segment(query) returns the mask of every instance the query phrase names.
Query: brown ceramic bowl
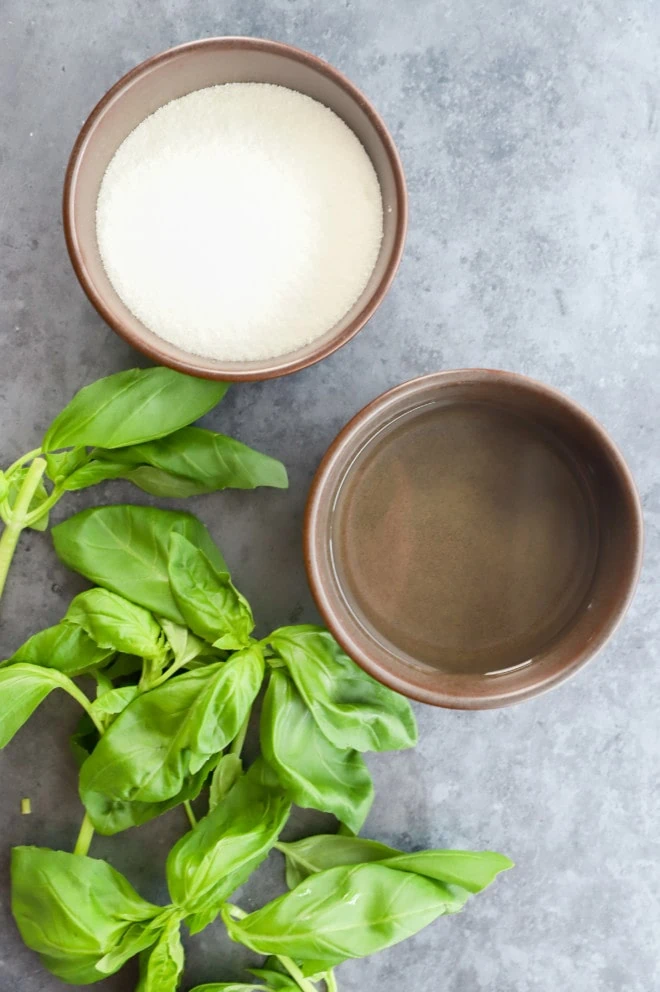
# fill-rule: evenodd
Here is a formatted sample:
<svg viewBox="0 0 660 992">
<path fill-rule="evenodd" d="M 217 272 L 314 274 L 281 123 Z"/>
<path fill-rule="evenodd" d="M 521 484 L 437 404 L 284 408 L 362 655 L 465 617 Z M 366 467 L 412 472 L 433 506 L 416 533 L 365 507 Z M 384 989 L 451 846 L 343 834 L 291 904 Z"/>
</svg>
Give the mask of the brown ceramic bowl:
<svg viewBox="0 0 660 992">
<path fill-rule="evenodd" d="M 63 215 L 67 246 L 78 280 L 97 311 L 120 336 L 156 362 L 204 378 L 228 380 L 254 380 L 272 378 L 302 369 L 326 357 L 351 339 L 375 312 L 392 282 L 403 251 L 407 219 L 407 198 L 404 174 L 395 145 L 379 115 L 362 93 L 336 69 L 313 55 L 288 45 L 261 39 L 230 37 L 205 39 L 176 47 L 142 62 L 115 84 L 94 108 L 78 136 L 68 166 L 64 188 Z M 278 84 L 302 92 L 331 108 L 357 135 L 370 157 L 380 181 L 384 212 L 384 237 L 375 269 L 361 296 L 347 314 L 323 336 L 303 348 L 277 358 L 258 362 L 223 362 L 190 354 L 158 337 L 133 316 L 117 295 L 103 269 L 96 238 L 96 204 L 103 175 L 118 146 L 139 123 L 161 106 L 192 91 L 217 84 L 248 81 Z"/>
<path fill-rule="evenodd" d="M 558 391 L 515 373 L 475 369 L 434 374 L 408 382 L 375 399 L 342 430 L 323 460 L 311 488 L 305 521 L 305 555 L 311 589 L 326 623 L 347 653 L 371 675 L 399 692 L 426 703 L 455 708 L 478 709 L 505 705 L 540 693 L 570 676 L 600 649 L 618 625 L 632 597 L 642 558 L 642 516 L 634 482 L 619 452 L 597 421 Z"/>
</svg>

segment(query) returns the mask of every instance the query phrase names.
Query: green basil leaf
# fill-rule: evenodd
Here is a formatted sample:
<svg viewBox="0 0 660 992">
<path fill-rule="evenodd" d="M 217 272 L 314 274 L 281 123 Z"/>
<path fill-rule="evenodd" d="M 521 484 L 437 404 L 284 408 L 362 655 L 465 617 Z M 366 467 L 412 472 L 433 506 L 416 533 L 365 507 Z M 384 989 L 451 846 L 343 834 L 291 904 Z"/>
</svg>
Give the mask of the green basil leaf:
<svg viewBox="0 0 660 992">
<path fill-rule="evenodd" d="M 199 495 L 229 488 L 252 489 L 262 486 L 287 488 L 288 482 L 286 470 L 282 463 L 249 447 L 230 437 L 197 427 L 185 427 L 161 439 L 116 450 L 95 449 L 94 458 L 124 467 L 124 476 L 152 495 L 169 497 Z"/>
<path fill-rule="evenodd" d="M 56 670 L 19 663 L 0 670 L 0 698 L 4 701 L 0 711 L 0 748 L 4 748 L 46 697 L 56 688 L 66 689 L 72 684 L 68 678 Z"/>
<path fill-rule="evenodd" d="M 286 859 L 286 880 L 289 888 L 294 888 L 311 874 L 339 866 L 382 861 L 388 858 L 398 856 L 401 852 L 372 840 L 336 834 L 321 834 L 302 839 L 298 841 L 280 844 Z"/>
<path fill-rule="evenodd" d="M 133 655 L 119 653 L 114 658 L 110 665 L 105 669 L 103 674 L 112 681 L 123 679 L 134 675 L 142 671 L 143 663 L 143 659 Z"/>
<path fill-rule="evenodd" d="M 236 754 L 228 753 L 221 758 L 214 771 L 211 781 L 209 799 L 209 807 L 212 811 L 225 797 L 237 782 L 243 773 L 243 767 L 241 759 Z"/>
<path fill-rule="evenodd" d="M 420 930 L 441 915 L 460 911 L 466 894 L 452 892 L 448 887 L 420 876 L 399 871 L 374 863 L 363 865 L 338 867 L 308 877 L 300 886 L 239 921 L 232 920 L 228 909 L 223 910 L 223 917 L 232 938 L 259 953 L 288 955 L 297 961 L 312 963 L 314 969 L 322 961 L 324 968 L 333 967 L 346 959 L 364 957 L 397 943 Z"/>
<path fill-rule="evenodd" d="M 102 719 L 119 715 L 136 697 L 139 693 L 138 686 L 127 686 L 112 689 L 104 693 L 91 703 L 91 709 L 97 717 Z"/>
<path fill-rule="evenodd" d="M 267 988 L 273 992 L 299 992 L 299 985 L 287 974 L 268 968 L 252 968 L 247 970 L 251 974 L 267 982 Z"/>
<path fill-rule="evenodd" d="M 248 603 L 232 584 L 227 572 L 216 569 L 203 551 L 179 533 L 172 533 L 169 548 L 169 571 L 170 585 L 178 606 L 186 622 L 194 633 L 224 650 L 237 650 L 246 645 L 254 628 L 254 620 Z"/>
<path fill-rule="evenodd" d="M 280 959 L 274 956 L 268 956 L 265 961 L 263 967 L 259 968 L 251 968 L 245 969 L 251 974 L 267 982 L 268 988 L 275 992 L 298 992 L 299 986 L 285 968 Z"/>
<path fill-rule="evenodd" d="M 60 483 L 60 488 L 66 491 L 77 491 L 88 488 L 102 482 L 125 477 L 125 466 L 114 462 L 92 460 L 79 467 Z"/>
<path fill-rule="evenodd" d="M 82 770 L 80 781 L 81 796 L 94 822 L 98 799 L 90 800 L 90 794 L 99 794 L 109 800 L 154 803 L 169 800 L 183 789 L 189 776 L 194 774 L 234 738 L 244 721 L 261 685 L 264 664 L 261 652 L 255 647 L 233 656 L 227 663 L 218 663 L 183 674 L 146 693 L 141 694 L 123 711 L 105 734 Z"/>
<path fill-rule="evenodd" d="M 48 529 L 49 521 L 49 513 L 47 510 L 44 515 L 39 518 L 29 525 L 28 529 L 31 529 L 40 532 L 42 532 Z"/>
<path fill-rule="evenodd" d="M 42 448 L 47 451 L 74 446 L 97 446 L 107 448 L 117 448 L 161 437 L 195 421 L 218 403 L 227 391 L 228 384 L 191 377 L 164 367 L 132 369 L 103 378 L 79 391 L 51 424 L 44 437 Z"/>
<path fill-rule="evenodd" d="M 13 848 L 11 869 L 12 891 L 12 911 L 22 937 L 27 946 L 39 953 L 45 966 L 63 981 L 75 984 L 88 984 L 103 977 L 96 965 L 108 955 L 130 945 L 130 949 L 146 947 L 151 938 L 147 924 L 161 913 L 161 908 L 144 901 L 121 874 L 104 861 L 36 847 Z"/>
<path fill-rule="evenodd" d="M 286 470 L 282 463 L 258 452 L 229 437 L 196 427 L 186 427 L 166 437 L 143 444 L 114 449 L 95 448 L 93 460 L 77 468 L 61 482 L 61 487 L 68 491 L 80 490 L 111 479 L 124 478 L 154 496 L 181 498 L 208 493 L 228 488 L 253 489 L 259 486 L 287 488 L 288 482 Z"/>
<path fill-rule="evenodd" d="M 330 741 L 340 748 L 353 748 L 359 751 L 382 751 L 413 747 L 417 741 L 416 722 L 408 700 L 384 686 L 366 673 L 345 654 L 328 631 L 312 625 L 282 628 L 274 632 L 269 640 L 278 657 L 284 662 L 298 689 L 319 727 Z"/>
<path fill-rule="evenodd" d="M 180 934 L 180 920 L 175 914 L 169 920 L 153 948 L 143 952 L 140 962 L 140 979 L 135 992 L 176 992 L 184 965 L 184 952 Z"/>
<path fill-rule="evenodd" d="M 204 493 L 213 489 L 208 490 L 200 485 L 189 480 L 167 473 L 162 470 L 146 465 L 139 466 L 132 468 L 122 464 L 122 476 L 142 490 L 152 495 L 164 498 L 183 498 Z"/>
<path fill-rule="evenodd" d="M 29 467 L 22 467 L 13 473 L 9 480 L 8 486 L 7 497 L 10 506 L 13 506 L 29 470 Z M 28 512 L 33 512 L 48 498 L 49 494 L 45 487 L 43 480 L 40 480 L 36 490 L 31 500 L 28 508 Z M 47 510 L 44 515 L 32 523 L 29 529 L 40 531 L 46 530 L 48 526 L 49 516 Z"/>
<path fill-rule="evenodd" d="M 206 663 L 216 662 L 223 655 L 211 647 L 203 639 L 196 637 L 188 628 L 161 617 L 160 622 L 175 660 L 178 666 L 184 667 L 194 660 L 201 658 L 206 659 Z"/>
<path fill-rule="evenodd" d="M 99 734 L 97 729 L 88 714 L 84 713 L 78 722 L 76 729 L 69 739 L 69 745 L 77 765 L 80 769 L 91 753 L 99 740 Z"/>
<path fill-rule="evenodd" d="M 49 479 L 57 485 L 61 485 L 69 476 L 77 470 L 88 457 L 85 447 L 76 447 L 71 450 L 67 450 L 59 452 L 49 452 L 44 455 L 46 462 L 46 474 Z"/>
<path fill-rule="evenodd" d="M 226 663 L 218 663 L 219 671 L 195 709 L 190 737 L 191 759 L 191 771 L 195 772 L 203 760 L 218 753 L 235 738 L 248 716 L 263 681 L 265 666 L 262 649 L 257 643 L 240 652 L 236 652 Z M 216 665 L 195 671 L 207 671 Z"/>
<path fill-rule="evenodd" d="M 108 836 L 143 824 L 161 815 L 187 801 L 196 799 L 204 787 L 207 779 L 218 759 L 215 755 L 197 772 L 187 777 L 181 789 L 174 797 L 158 802 L 129 801 L 109 798 L 101 793 L 89 790 L 85 794 L 85 806 L 96 831 L 100 834 Z"/>
<path fill-rule="evenodd" d="M 129 959 L 138 955 L 146 949 L 150 947 L 158 940 L 163 929 L 162 919 L 169 917 L 170 909 L 166 908 L 146 924 L 132 924 L 126 931 L 116 946 L 107 952 L 96 964 L 96 969 L 104 977 L 114 973 L 126 963 Z"/>
<path fill-rule="evenodd" d="M 190 992 L 273 992 L 273 990 L 260 985 L 237 983 L 212 983 L 194 987 Z M 299 986 L 295 985 L 290 987 L 298 991 Z"/>
<path fill-rule="evenodd" d="M 89 509 L 79 513 L 53 528 L 52 533 L 56 551 L 63 563 L 88 578 L 95 584 L 111 590 L 156 614 L 185 626 L 185 621 L 170 590 L 168 571 L 169 542 L 172 531 L 181 534 L 202 550 L 217 570 L 226 571 L 225 562 L 203 524 L 191 514 L 129 505 L 116 505 Z"/>
<path fill-rule="evenodd" d="M 271 673 L 270 683 L 264 700 L 261 722 L 261 746 L 264 755 L 291 797 L 298 805 L 332 813 L 357 831 L 362 825 L 372 804 L 374 792 L 369 772 L 360 754 L 353 750 L 342 750 L 334 746 L 321 732 L 285 670 L 276 670 Z"/>
<path fill-rule="evenodd" d="M 513 862 L 505 856 L 491 851 L 478 852 L 455 850 L 431 850 L 409 854 L 401 853 L 380 862 L 386 866 L 399 870 L 413 873 L 454 886 L 458 886 L 473 894 L 481 892 L 493 882 L 498 874 L 513 867 Z"/>
<path fill-rule="evenodd" d="M 335 964 L 324 960 L 310 960 L 305 962 L 301 966 L 301 970 L 305 978 L 309 978 L 313 982 L 322 981 L 324 974 L 334 970 Z"/>
<path fill-rule="evenodd" d="M 55 669 L 69 676 L 77 676 L 106 664 L 113 654 L 112 649 L 99 647 L 84 629 L 65 622 L 61 623 L 45 629 L 28 639 L 1 667 L 19 662 Z"/>
<path fill-rule="evenodd" d="M 189 916 L 202 914 L 209 923 L 208 914 L 216 914 L 225 900 L 256 868 L 267 856 L 290 814 L 290 803 L 281 790 L 273 790 L 258 781 L 258 770 L 242 777 L 221 803 L 217 806 L 174 846 L 167 859 L 167 880 L 172 901 Z M 191 925 L 191 934 L 197 929 Z"/>
<path fill-rule="evenodd" d="M 81 593 L 73 599 L 63 621 L 82 627 L 101 648 L 164 662 L 167 654 L 167 642 L 160 626 L 149 611 L 112 592 L 102 588 L 94 588 Z"/>
<path fill-rule="evenodd" d="M 499 873 L 513 867 L 513 863 L 503 855 L 491 851 L 479 852 L 456 850 L 433 850 L 407 854 L 374 841 L 356 837 L 352 838 L 338 835 L 316 835 L 296 842 L 279 844 L 287 860 L 287 883 L 292 888 L 312 874 L 341 865 L 376 862 L 398 870 L 412 872 L 449 885 L 457 885 L 471 893 L 478 893 L 491 884 Z"/>
</svg>

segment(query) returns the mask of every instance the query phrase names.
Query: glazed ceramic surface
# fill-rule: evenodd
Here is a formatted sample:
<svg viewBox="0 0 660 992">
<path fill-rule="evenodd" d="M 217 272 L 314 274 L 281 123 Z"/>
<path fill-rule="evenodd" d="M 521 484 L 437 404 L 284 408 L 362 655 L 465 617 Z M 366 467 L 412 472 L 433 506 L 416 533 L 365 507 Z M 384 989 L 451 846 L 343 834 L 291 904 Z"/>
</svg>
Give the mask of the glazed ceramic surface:
<svg viewBox="0 0 660 992">
<path fill-rule="evenodd" d="M 322 615 L 350 655 L 373 675 L 402 692 L 428 703 L 472 709 L 502 705 L 539 693 L 572 674 L 603 645 L 623 615 L 635 587 L 641 559 L 641 514 L 634 483 L 620 454 L 597 422 L 558 391 L 514 373 L 474 369 L 441 373 L 408 382 L 374 401 L 353 419 L 328 450 L 312 487 L 306 518 L 306 560 L 312 589 Z"/>
<path fill-rule="evenodd" d="M 74 269 L 89 299 L 109 325 L 135 347 L 160 364 L 206 378 L 229 380 L 251 380 L 271 378 L 307 367 L 337 350 L 357 333 L 376 310 L 392 282 L 402 253 L 406 230 L 407 202 L 404 174 L 394 143 L 376 110 L 349 80 L 323 60 L 291 46 L 257 38 L 210 38 L 186 44 L 148 59 L 124 76 L 97 104 L 82 129 L 71 155 L 65 183 L 63 209 L 66 240 Z M 383 202 L 383 239 L 374 270 L 363 292 L 347 314 L 323 335 L 298 350 L 272 359 L 250 362 L 225 362 L 193 355 L 166 341 L 147 329 L 126 307 L 111 284 L 102 264 L 96 237 L 96 204 L 103 175 L 118 146 L 139 123 L 164 104 L 195 90 L 227 82 L 263 82 L 281 85 L 303 92 L 332 109 L 356 133 L 372 161 L 379 180 Z"/>
</svg>

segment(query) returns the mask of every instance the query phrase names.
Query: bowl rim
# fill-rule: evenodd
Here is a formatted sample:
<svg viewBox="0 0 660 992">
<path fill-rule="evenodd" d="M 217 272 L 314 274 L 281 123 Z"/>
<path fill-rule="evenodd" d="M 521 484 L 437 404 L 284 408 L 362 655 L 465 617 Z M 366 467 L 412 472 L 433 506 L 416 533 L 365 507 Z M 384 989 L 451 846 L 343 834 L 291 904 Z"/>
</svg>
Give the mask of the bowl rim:
<svg viewBox="0 0 660 992">
<path fill-rule="evenodd" d="M 259 381 L 290 374 L 310 366 L 335 352 L 353 338 L 374 314 L 390 288 L 399 266 L 404 248 L 408 218 L 408 198 L 404 169 L 396 146 L 382 118 L 370 101 L 342 72 L 316 55 L 283 42 L 245 36 L 218 36 L 187 42 L 151 56 L 124 74 L 99 100 L 85 121 L 75 141 L 66 169 L 62 202 L 63 227 L 68 254 L 77 277 L 88 299 L 105 322 L 121 337 L 140 352 L 158 363 L 201 378 L 232 381 Z M 88 139 L 94 130 L 107 106 L 116 99 L 137 79 L 147 74 L 155 67 L 181 56 L 205 48 L 220 51 L 239 49 L 272 53 L 300 62 L 326 76 L 346 92 L 368 117 L 382 143 L 392 170 L 398 207 L 398 213 L 392 248 L 380 281 L 359 312 L 341 332 L 303 357 L 286 360 L 286 355 L 264 361 L 263 367 L 249 370 L 233 369 L 230 362 L 224 369 L 215 366 L 222 363 L 191 354 L 186 358 L 174 357 L 156 343 L 148 340 L 116 318 L 88 275 L 75 224 L 75 190 Z"/>
<path fill-rule="evenodd" d="M 594 416 L 560 390 L 520 373 L 488 368 L 464 368 L 430 373 L 407 381 L 382 393 L 356 413 L 336 436 L 323 457 L 313 479 L 305 508 L 303 530 L 304 560 L 309 585 L 316 605 L 326 625 L 345 652 L 370 675 L 390 688 L 417 701 L 449 709 L 471 710 L 501 707 L 538 695 L 572 676 L 597 654 L 618 628 L 634 596 L 642 564 L 644 537 L 642 505 L 632 474 L 620 451 L 605 429 Z M 329 534 L 320 530 L 319 517 L 326 502 L 337 490 L 337 483 L 332 483 L 332 473 L 337 461 L 346 462 L 341 473 L 342 480 L 350 469 L 350 459 L 356 452 L 350 449 L 361 427 L 376 415 L 385 411 L 401 397 L 415 395 L 434 385 L 488 381 L 492 379 L 533 392 L 573 413 L 594 432 L 599 446 L 606 452 L 623 487 L 634 539 L 631 547 L 626 579 L 621 582 L 621 595 L 592 639 L 555 671 L 526 686 L 504 689 L 493 681 L 489 690 L 484 679 L 478 692 L 451 691 L 449 675 L 443 688 L 430 688 L 415 681 L 414 669 L 407 678 L 394 672 L 376 651 L 365 648 L 360 638 L 350 636 L 342 626 L 341 618 L 332 606 L 337 600 L 329 590 L 319 568 L 319 556 L 329 549 Z M 383 426 L 389 421 L 384 417 L 379 426 Z"/>
</svg>

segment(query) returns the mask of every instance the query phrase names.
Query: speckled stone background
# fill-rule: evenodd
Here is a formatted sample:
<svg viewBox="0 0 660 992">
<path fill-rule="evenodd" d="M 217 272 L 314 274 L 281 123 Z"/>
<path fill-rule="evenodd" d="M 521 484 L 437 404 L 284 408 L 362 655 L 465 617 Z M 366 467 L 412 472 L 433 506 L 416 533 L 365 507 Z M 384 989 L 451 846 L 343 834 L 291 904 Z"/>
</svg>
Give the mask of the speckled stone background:
<svg viewBox="0 0 660 992">
<path fill-rule="evenodd" d="M 660 8 L 654 0 L 270 0 L 112 0 L 0 0 L 0 415 L 3 464 L 37 444 L 46 425 L 77 388 L 100 376 L 141 362 L 98 318 L 79 289 L 64 249 L 59 198 L 65 165 L 79 126 L 95 102 L 118 77 L 146 56 L 180 42 L 208 35 L 251 34 L 293 42 L 335 63 L 373 99 L 397 141 L 408 176 L 412 212 L 405 258 L 394 287 L 375 318 L 353 343 L 320 365 L 285 380 L 235 387 L 207 423 L 284 458 L 291 472 L 290 493 L 224 494 L 191 501 L 225 552 L 264 626 L 315 616 L 301 566 L 300 533 L 306 490 L 320 457 L 340 426 L 367 401 L 399 381 L 433 370 L 475 365 L 521 370 L 557 386 L 590 409 L 611 432 L 630 462 L 644 500 L 647 529 L 645 571 L 634 605 L 609 648 L 573 681 L 538 699 L 503 711 L 469 714 L 417 707 L 422 739 L 417 750 L 370 760 L 379 792 L 366 833 L 393 845 L 494 848 L 512 855 L 518 867 L 463 913 L 368 961 L 345 964 L 338 973 L 343 992 L 559 992 L 652 992 L 660 987 L 660 687 L 657 589 L 660 503 L 658 456 L 660 266 L 658 252 Z M 0 757 L 0 992 L 55 992 L 62 987 L 21 944 L 10 917 L 7 867 L 10 845 L 28 842 L 71 849 L 80 819 L 75 770 L 64 739 L 78 717 L 74 702 L 52 697 Z M 57 563 L 47 534 L 24 537 L 2 608 L 0 655 L 8 654 L 30 633 L 57 620 L 82 582 Z M 94 844 L 93 851 L 125 871 L 147 897 L 164 898 L 163 863 L 168 847 L 186 826 L 177 810 L 150 825 Z M 219 924 L 189 942 L 185 986 L 237 978 L 249 954 L 228 943 Z M 240 904 L 254 909 L 282 888 L 281 865 L 275 856 L 240 895 Z M 135 489 L 115 483 L 72 497 L 58 508 L 57 519 L 95 502 L 148 499 Z M 134 974 L 129 969 L 98 986 L 106 992 L 133 989 Z M 300 813 L 292 828 L 299 836 L 325 820 Z M 21 796 L 32 798 L 32 817 L 18 815 Z"/>
</svg>

